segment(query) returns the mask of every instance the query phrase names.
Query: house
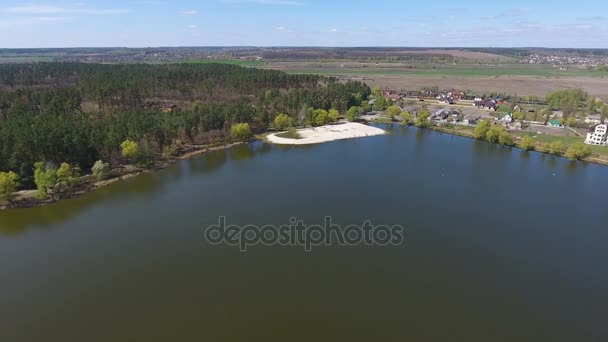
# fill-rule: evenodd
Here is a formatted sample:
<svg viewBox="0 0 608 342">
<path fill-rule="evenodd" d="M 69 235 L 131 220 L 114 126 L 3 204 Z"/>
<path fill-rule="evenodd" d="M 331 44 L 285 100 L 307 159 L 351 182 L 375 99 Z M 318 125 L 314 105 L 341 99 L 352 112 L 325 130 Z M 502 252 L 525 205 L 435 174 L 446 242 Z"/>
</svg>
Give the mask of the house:
<svg viewBox="0 0 608 342">
<path fill-rule="evenodd" d="M 479 101 L 476 101 L 472 104 L 475 106 L 482 109 L 486 109 L 486 108 L 493 111 L 496 111 L 498 107 L 497 102 L 493 100 L 483 100 Z"/>
<path fill-rule="evenodd" d="M 514 121 L 513 117 L 511 113 L 507 113 L 501 118 L 497 120 L 502 124 L 506 125 L 511 123 Z"/>
<path fill-rule="evenodd" d="M 463 123 L 468 125 L 469 124 L 476 124 L 477 122 L 477 121 L 482 117 L 478 115 L 476 116 L 472 116 L 468 117 L 463 120 Z"/>
<path fill-rule="evenodd" d="M 561 121 L 556 119 L 553 119 L 548 122 L 550 126 L 555 127 L 562 127 Z"/>
<path fill-rule="evenodd" d="M 440 109 L 433 114 L 431 118 L 433 120 L 444 120 L 448 118 L 450 112 L 449 109 Z"/>
<path fill-rule="evenodd" d="M 401 95 L 397 94 L 390 94 L 386 97 L 392 100 L 394 102 L 400 101 L 402 99 Z"/>
<path fill-rule="evenodd" d="M 402 98 L 402 96 L 393 91 L 388 90 L 384 92 L 384 97 L 388 99 L 390 99 L 394 102 L 400 101 Z"/>
<path fill-rule="evenodd" d="M 552 115 L 549 117 L 554 118 L 562 118 L 563 116 L 563 112 L 561 111 L 553 111 Z"/>
<path fill-rule="evenodd" d="M 604 124 L 597 124 L 590 127 L 585 140 L 585 144 L 606 146 L 608 143 L 608 125 Z"/>
<path fill-rule="evenodd" d="M 584 122 L 588 124 L 599 124 L 601 123 L 601 119 L 600 115 L 589 115 L 585 118 Z"/>
</svg>

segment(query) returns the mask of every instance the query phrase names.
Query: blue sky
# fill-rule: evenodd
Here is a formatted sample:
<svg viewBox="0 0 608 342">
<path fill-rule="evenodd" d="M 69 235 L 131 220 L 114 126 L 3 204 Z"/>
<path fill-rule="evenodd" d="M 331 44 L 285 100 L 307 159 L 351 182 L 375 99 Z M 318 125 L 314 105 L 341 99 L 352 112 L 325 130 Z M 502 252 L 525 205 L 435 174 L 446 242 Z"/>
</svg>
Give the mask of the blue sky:
<svg viewBox="0 0 608 342">
<path fill-rule="evenodd" d="M 237 45 L 260 46 L 405 46 L 520 47 L 524 46 L 608 48 L 608 4 L 607 0 L 551 1 L 455 1 L 437 0 L 433 1 L 299 0 L 199 0 L 165 1 L 161 0 L 55 1 L 39 2 L 0 0 L 0 48 L 119 46 L 139 47 L 158 46 L 226 46 Z"/>
</svg>

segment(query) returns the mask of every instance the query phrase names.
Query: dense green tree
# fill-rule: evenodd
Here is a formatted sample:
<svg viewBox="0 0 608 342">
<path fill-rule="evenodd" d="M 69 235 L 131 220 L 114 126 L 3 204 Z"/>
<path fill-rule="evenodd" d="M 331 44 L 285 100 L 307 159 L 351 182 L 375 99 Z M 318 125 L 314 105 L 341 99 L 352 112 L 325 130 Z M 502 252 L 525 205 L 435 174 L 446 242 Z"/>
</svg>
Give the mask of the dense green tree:
<svg viewBox="0 0 608 342">
<path fill-rule="evenodd" d="M 231 136 L 234 140 L 241 141 L 245 141 L 249 140 L 252 136 L 252 131 L 251 133 L 250 127 L 248 123 L 236 123 L 238 124 L 234 124 L 231 128 Z"/>
<path fill-rule="evenodd" d="M 586 105 L 586 109 L 587 113 L 591 114 L 595 114 L 596 110 L 596 101 L 595 97 L 589 97 L 587 100 Z"/>
<path fill-rule="evenodd" d="M 128 139 L 139 143 L 141 154 L 133 161 L 144 164 L 175 150 L 181 140 L 195 144 L 215 144 L 230 141 L 230 127 L 235 123 L 248 123 L 253 131 L 262 131 L 273 123 L 274 113 L 283 113 L 302 122 L 314 124 L 319 121 L 328 122 L 331 118 L 315 121 L 307 119 L 307 107 L 343 112 L 354 106 L 366 105 L 372 89 L 360 82 L 339 82 L 335 79 L 313 75 L 289 75 L 282 72 L 218 64 L 173 64 L 159 65 L 139 64 L 119 65 L 64 63 L 41 63 L 37 64 L 0 64 L 0 171 L 19 171 L 22 185 L 27 188 L 35 187 L 34 163 L 41 159 L 57 165 L 63 162 L 89 170 L 97 160 L 103 159 L 113 164 L 120 163 L 121 143 Z"/>
<path fill-rule="evenodd" d="M 549 153 L 557 155 L 560 155 L 564 153 L 565 147 L 563 142 L 561 141 L 553 141 L 548 145 L 548 149 Z"/>
<path fill-rule="evenodd" d="M 76 168 L 69 164 L 64 162 L 60 166 L 56 171 L 56 184 L 58 192 L 68 189 L 75 183 L 79 173 Z"/>
<path fill-rule="evenodd" d="M 572 117 L 570 117 L 564 121 L 565 125 L 569 127 L 576 127 L 577 123 L 577 122 L 576 118 Z"/>
<path fill-rule="evenodd" d="M 7 172 L 0 172 L 0 200 L 10 200 L 11 195 L 15 192 L 19 185 L 18 179 L 18 175 L 11 171 Z"/>
<path fill-rule="evenodd" d="M 499 143 L 500 141 L 501 134 L 502 134 L 506 133 L 506 129 L 504 126 L 500 126 L 494 125 L 496 126 L 493 126 L 487 131 L 486 136 L 486 140 L 493 143 Z"/>
<path fill-rule="evenodd" d="M 110 172 L 110 168 L 109 163 L 106 163 L 101 160 L 97 160 L 99 161 L 96 161 L 92 168 L 92 172 L 94 177 L 98 180 L 102 180 L 107 178 L 109 176 Z"/>
<path fill-rule="evenodd" d="M 524 120 L 524 114 L 518 111 L 513 113 L 513 118 L 516 120 Z"/>
<path fill-rule="evenodd" d="M 407 111 L 402 111 L 401 114 L 402 124 L 408 125 L 412 123 L 412 115 Z"/>
<path fill-rule="evenodd" d="M 333 109 L 330 109 L 328 112 L 328 121 L 331 122 L 335 122 L 339 119 L 340 115 L 340 114 L 337 110 Z"/>
<path fill-rule="evenodd" d="M 521 140 L 520 143 L 521 148 L 525 150 L 533 150 L 534 148 L 534 140 L 528 135 L 524 135 Z"/>
<path fill-rule="evenodd" d="M 377 87 L 372 88 L 372 90 L 371 92 L 374 97 L 377 98 L 381 96 L 382 96 L 382 92 L 380 88 L 376 86 Z"/>
<path fill-rule="evenodd" d="M 423 108 L 418 111 L 416 120 L 415 124 L 416 126 L 421 128 L 425 128 L 430 126 L 429 118 L 430 114 L 425 108 Z"/>
<path fill-rule="evenodd" d="M 512 136 L 505 130 L 506 131 L 502 131 L 499 135 L 498 141 L 501 145 L 512 146 L 514 145 L 514 141 Z"/>
<path fill-rule="evenodd" d="M 120 144 L 122 156 L 132 161 L 134 161 L 138 159 L 141 155 L 141 149 L 139 145 L 134 141 L 128 139 L 124 141 Z"/>
<path fill-rule="evenodd" d="M 348 121 L 353 122 L 357 121 L 361 115 L 359 114 L 360 108 L 355 106 L 351 106 L 347 111 L 346 113 L 346 117 Z"/>
<path fill-rule="evenodd" d="M 281 113 L 274 120 L 274 124 L 275 128 L 282 130 L 286 129 L 294 125 L 294 121 L 291 117 L 286 114 Z"/>
<path fill-rule="evenodd" d="M 486 136 L 491 127 L 492 126 L 490 122 L 486 120 L 483 120 L 479 121 L 475 129 L 474 130 L 474 137 L 477 139 L 486 139 Z"/>
<path fill-rule="evenodd" d="M 57 180 L 57 169 L 52 165 L 48 165 L 43 162 L 36 162 L 35 165 L 34 177 L 35 181 L 38 191 L 38 196 L 41 198 L 47 197 L 52 190 L 56 184 Z"/>
<path fill-rule="evenodd" d="M 386 111 L 388 117 L 391 121 L 395 120 L 396 117 L 400 116 L 402 112 L 400 107 L 396 106 L 397 105 L 393 105 L 389 107 L 388 107 Z"/>
<path fill-rule="evenodd" d="M 591 149 L 589 146 L 579 142 L 572 145 L 567 149 L 564 155 L 566 157 L 572 160 L 575 160 L 582 159 L 590 155 L 591 155 Z"/>
</svg>

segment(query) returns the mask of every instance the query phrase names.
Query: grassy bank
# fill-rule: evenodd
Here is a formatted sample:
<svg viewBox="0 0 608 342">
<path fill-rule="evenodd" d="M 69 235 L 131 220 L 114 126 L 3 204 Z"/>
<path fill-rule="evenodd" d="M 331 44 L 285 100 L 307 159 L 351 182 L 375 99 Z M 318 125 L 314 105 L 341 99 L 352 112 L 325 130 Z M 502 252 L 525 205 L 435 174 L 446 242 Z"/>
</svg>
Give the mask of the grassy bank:
<svg viewBox="0 0 608 342">
<path fill-rule="evenodd" d="M 527 132 L 511 132 L 510 134 L 516 138 L 515 141 L 514 147 L 522 149 L 520 142 L 522 137 L 526 135 L 533 137 L 534 145 L 533 151 L 560 156 L 564 154 L 553 154 L 549 152 L 549 144 L 556 141 L 561 141 L 566 148 L 576 143 L 581 143 L 584 138 L 571 136 L 562 136 L 540 135 L 535 136 Z M 582 159 L 584 161 L 606 165 L 608 165 L 608 146 L 596 146 L 588 145 L 592 151 L 591 155 Z M 474 134 L 474 127 L 462 126 L 455 126 L 451 128 L 436 126 L 432 126 L 428 129 L 470 138 L 475 139 Z"/>
</svg>

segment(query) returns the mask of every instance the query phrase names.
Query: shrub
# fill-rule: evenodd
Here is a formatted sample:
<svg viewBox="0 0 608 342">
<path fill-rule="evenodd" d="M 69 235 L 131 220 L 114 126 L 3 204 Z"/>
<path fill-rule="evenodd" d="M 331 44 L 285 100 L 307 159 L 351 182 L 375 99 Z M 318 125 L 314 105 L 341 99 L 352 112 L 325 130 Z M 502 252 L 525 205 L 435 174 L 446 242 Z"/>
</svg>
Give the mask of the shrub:
<svg viewBox="0 0 608 342">
<path fill-rule="evenodd" d="M 294 122 L 293 118 L 292 118 L 286 114 L 279 114 L 274 120 L 274 125 L 276 129 L 278 129 L 282 130 L 287 128 L 293 126 Z"/>
<path fill-rule="evenodd" d="M 557 155 L 559 155 L 563 154 L 565 147 L 562 141 L 554 141 L 550 143 L 548 147 L 549 153 Z"/>
<path fill-rule="evenodd" d="M 350 122 L 354 122 L 358 120 L 360 115 L 359 112 L 359 108 L 355 106 L 353 106 L 349 108 L 349 109 L 346 113 L 346 117 Z"/>
<path fill-rule="evenodd" d="M 130 140 L 126 140 L 122 142 L 120 146 L 121 146 L 122 156 L 132 161 L 136 160 L 140 155 L 141 151 L 139 145 L 135 142 Z"/>
<path fill-rule="evenodd" d="M 250 139 L 252 135 L 249 124 L 247 123 L 236 123 L 238 124 L 234 124 L 231 128 L 231 137 L 236 140 L 239 141 L 246 141 Z"/>
<path fill-rule="evenodd" d="M 97 160 L 93 166 L 92 169 L 93 176 L 98 180 L 102 180 L 107 178 L 108 177 L 110 172 L 110 168 L 108 163 L 104 163 L 102 160 Z"/>
<path fill-rule="evenodd" d="M 573 160 L 581 159 L 586 157 L 590 155 L 591 151 L 590 147 L 582 143 L 576 143 L 569 147 L 565 153 L 565 156 L 570 159 Z"/>
<path fill-rule="evenodd" d="M 16 190 L 19 185 L 18 181 L 18 177 L 16 173 L 10 171 L 8 172 L 0 172 L 0 199 L 5 200 L 11 199 L 10 197 Z"/>
<path fill-rule="evenodd" d="M 525 150 L 533 150 L 534 148 L 534 142 L 532 138 L 530 136 L 526 135 L 522 137 L 520 144 L 521 148 Z"/>
<path fill-rule="evenodd" d="M 46 197 L 49 193 L 52 188 L 56 185 L 57 179 L 57 172 L 56 168 L 51 165 L 47 165 L 43 162 L 36 162 L 35 165 L 34 178 L 38 191 L 38 196 L 42 198 Z"/>
</svg>

